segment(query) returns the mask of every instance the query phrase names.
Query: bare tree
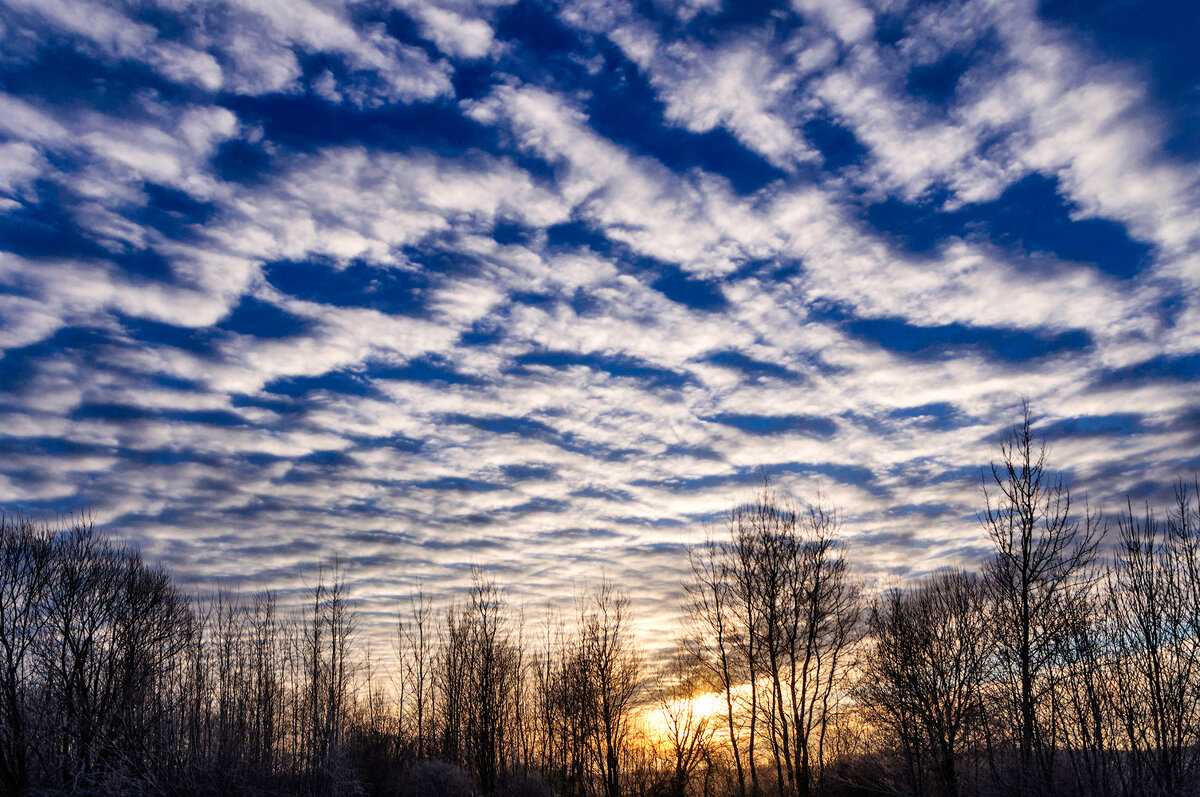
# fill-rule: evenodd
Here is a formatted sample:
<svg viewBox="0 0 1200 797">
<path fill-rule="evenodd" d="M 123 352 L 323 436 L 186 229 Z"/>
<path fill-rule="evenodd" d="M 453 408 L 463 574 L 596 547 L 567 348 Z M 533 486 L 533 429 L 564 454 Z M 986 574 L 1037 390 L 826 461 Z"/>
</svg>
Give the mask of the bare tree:
<svg viewBox="0 0 1200 797">
<path fill-rule="evenodd" d="M 790 602 L 794 610 L 793 620 L 787 630 L 789 653 L 789 688 L 795 733 L 796 787 L 804 795 L 814 786 L 821 785 L 826 765 L 826 749 L 834 718 L 847 691 L 853 649 L 861 637 L 861 598 L 858 585 L 850 576 L 838 536 L 841 524 L 836 512 L 822 505 L 819 500 L 805 508 L 798 518 L 799 540 L 793 549 L 797 561 L 793 567 Z"/>
<path fill-rule="evenodd" d="M 761 564 L 758 545 L 759 528 L 755 521 L 757 514 L 754 506 L 743 505 L 731 509 L 727 517 L 731 561 L 728 571 L 734 599 L 731 606 L 738 630 L 732 638 L 745 666 L 744 678 L 749 687 L 745 695 L 747 739 L 746 763 L 749 770 L 751 793 L 757 797 L 761 792 L 757 747 L 760 735 L 761 697 L 759 686 L 762 655 L 761 648 L 765 619 L 762 611 L 759 578 Z M 769 486 L 764 483 L 763 491 Z"/>
<path fill-rule="evenodd" d="M 1109 597 L 1096 589 L 1096 594 L 1088 595 L 1063 607 L 1063 619 L 1066 632 L 1061 652 L 1061 672 L 1056 679 L 1056 699 L 1063 713 L 1062 743 L 1075 793 L 1079 795 L 1112 795 L 1119 762 L 1117 748 L 1118 730 L 1114 703 L 1116 678 L 1113 637 L 1116 624 L 1113 612 L 1116 607 Z"/>
<path fill-rule="evenodd" d="M 419 585 L 410 596 L 408 616 L 397 619 L 397 653 L 403 671 L 401 675 L 401 694 L 412 695 L 411 719 L 416 757 L 423 758 L 429 753 L 430 725 L 432 720 L 433 632 L 431 616 L 432 602 Z"/>
<path fill-rule="evenodd" d="M 733 582 L 736 563 L 730 542 L 715 539 L 711 532 L 703 545 L 688 549 L 693 580 L 685 585 L 689 599 L 685 612 L 689 633 L 686 643 L 697 662 L 708 669 L 708 680 L 720 694 L 724 707 L 725 732 L 735 769 L 739 797 L 746 797 L 747 787 L 740 742 L 740 722 L 735 722 L 735 689 L 741 685 L 740 676 L 745 667 L 738 657 L 738 640 L 743 631 L 738 625 L 734 611 L 735 587 Z M 736 510 L 730 510 L 724 519 L 731 538 L 736 534 L 737 520 Z"/>
<path fill-rule="evenodd" d="M 1109 592 L 1113 607 L 1117 709 L 1122 720 L 1123 744 L 1131 756 L 1127 784 L 1151 794 L 1172 795 L 1195 793 L 1200 777 L 1200 632 L 1200 584 L 1197 580 L 1200 555 L 1200 527 L 1193 492 L 1181 485 L 1177 490 L 1177 505 L 1168 518 L 1166 533 L 1148 507 L 1140 519 L 1129 506 L 1118 522 L 1120 538 Z"/>
<path fill-rule="evenodd" d="M 936 793 L 945 797 L 958 797 L 963 744 L 982 719 L 983 703 L 981 689 L 987 675 L 989 653 L 985 634 L 987 619 L 983 589 L 977 578 L 963 571 L 948 571 L 927 579 L 911 591 L 892 590 L 877 599 L 868 616 L 871 648 L 864 658 L 863 674 L 857 692 L 873 720 L 891 731 L 904 755 L 913 796 L 925 794 L 927 780 L 933 781 Z"/>
<path fill-rule="evenodd" d="M 300 681 L 303 691 L 303 719 L 301 736 L 304 740 L 305 777 L 310 781 L 310 787 L 336 792 L 349 785 L 340 761 L 355 664 L 350 658 L 350 646 L 356 627 L 356 615 L 350 602 L 345 576 L 339 562 L 334 559 L 327 584 L 324 567 L 319 571 L 317 583 L 310 591 L 309 608 L 302 618 L 300 626 Z"/>
<path fill-rule="evenodd" d="M 448 762 L 461 765 L 465 763 L 464 747 L 469 673 L 467 654 L 470 642 L 468 620 L 460 609 L 452 606 L 446 610 L 443 623 L 439 630 L 440 635 L 435 674 L 439 709 L 437 718 L 440 752 L 441 757 Z"/>
<path fill-rule="evenodd" d="M 656 683 L 653 689 L 654 705 L 662 724 L 662 732 L 671 761 L 670 797 L 684 797 L 698 767 L 711 758 L 711 747 L 718 722 L 698 705 L 697 698 L 704 696 L 708 678 L 698 669 L 703 666 L 690 652 L 679 650 L 656 672 Z"/>
<path fill-rule="evenodd" d="M 46 622 L 43 608 L 50 586 L 52 571 L 52 535 L 49 529 L 23 517 L 0 516 L 0 660 L 0 787 L 5 791 L 16 794 L 24 793 L 30 786 L 30 747 L 35 731 L 29 709 L 35 674 L 34 662 L 35 644 L 43 633 Z"/>
<path fill-rule="evenodd" d="M 629 599 L 604 579 L 580 610 L 580 638 L 579 657 L 588 699 L 587 710 L 591 717 L 591 748 L 600 773 L 604 797 L 620 797 L 623 759 L 630 735 L 633 711 L 641 684 L 641 657 L 634 643 L 628 613 Z"/>
<path fill-rule="evenodd" d="M 1085 511 L 1083 519 L 1074 516 L 1070 491 L 1064 479 L 1046 470 L 1046 446 L 1033 438 L 1031 413 L 1026 403 L 1019 420 L 1000 446 L 1000 463 L 993 463 L 983 486 L 985 508 L 979 518 L 994 547 L 994 554 L 983 569 L 995 609 L 991 627 L 1008 688 L 1018 755 L 1018 777 L 1021 794 L 1052 790 L 1056 754 L 1054 716 L 1040 718 L 1038 709 L 1051 698 L 1054 680 L 1050 677 L 1065 640 L 1070 636 L 1068 607 L 1084 598 L 1090 586 L 1101 528 L 1096 517 Z"/>
<path fill-rule="evenodd" d="M 740 794 L 761 792 L 757 741 L 766 743 L 776 793 L 806 794 L 820 787 L 849 686 L 855 648 L 861 636 L 861 599 L 858 585 L 850 575 L 839 534 L 841 524 L 836 512 L 819 502 L 803 504 L 775 489 L 766 478 L 751 501 L 729 509 L 723 521 L 728 540 L 712 540 L 692 551 L 692 582 L 688 585 L 690 626 L 688 636 L 694 654 L 707 665 L 712 683 L 723 693 L 726 727 Z"/>
<path fill-rule="evenodd" d="M 474 568 L 467 618 L 469 628 L 467 658 L 469 705 L 467 711 L 467 743 L 470 765 L 484 794 L 491 794 L 497 789 L 506 752 L 508 721 L 512 707 L 519 657 L 511 639 L 511 630 L 503 593 L 482 569 Z"/>
</svg>

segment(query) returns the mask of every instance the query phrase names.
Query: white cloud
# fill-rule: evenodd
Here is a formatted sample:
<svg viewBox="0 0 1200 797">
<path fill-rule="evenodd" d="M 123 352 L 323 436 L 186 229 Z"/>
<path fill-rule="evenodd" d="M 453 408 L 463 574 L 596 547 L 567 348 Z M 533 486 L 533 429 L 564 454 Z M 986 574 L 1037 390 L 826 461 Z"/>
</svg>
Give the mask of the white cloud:
<svg viewBox="0 0 1200 797">
<path fill-rule="evenodd" d="M 1102 503 L 1143 478 L 1163 479 L 1192 453 L 1178 422 L 1194 403 L 1191 382 L 1096 384 L 1097 376 L 1163 354 L 1192 357 L 1200 340 L 1195 281 L 1195 177 L 1161 154 L 1162 132 L 1130 74 L 1095 67 L 1073 44 L 1041 29 L 1027 6 L 1014 16 L 969 3 L 948 17 L 920 16 L 893 50 L 873 43 L 871 13 L 857 5 L 796 4 L 810 24 L 780 42 L 747 30 L 700 45 L 643 24 L 629 5 L 571 6 L 565 21 L 592 35 L 611 35 L 663 100 L 668 122 L 695 133 L 722 128 L 791 174 L 748 196 L 699 168 L 680 173 L 605 138 L 589 126 L 582 93 L 524 86 L 514 77 L 461 107 L 474 122 L 494 128 L 505 155 L 333 146 L 296 154 L 268 141 L 271 171 L 241 185 L 220 180 L 211 163 L 222 142 L 253 135 L 227 109 L 139 95 L 119 114 L 0 95 L 0 192 L 24 209 L 41 179 L 70 190 L 78 233 L 102 244 L 111 256 L 0 256 L 0 348 L 26 348 L 72 326 L 93 331 L 29 363 L 0 412 L 0 434 L 29 448 L 25 475 L 0 472 L 0 500 L 82 500 L 168 558 L 185 579 L 238 571 L 266 587 L 295 588 L 298 570 L 366 531 L 388 535 L 405 569 L 368 563 L 359 574 L 382 593 L 404 593 L 410 573 L 460 586 L 451 566 L 471 559 L 513 568 L 528 600 L 550 599 L 607 557 L 614 577 L 643 575 L 649 557 L 630 548 L 686 540 L 693 519 L 723 509 L 758 465 L 801 491 L 821 480 L 846 511 L 851 538 L 922 536 L 931 546 L 863 545 L 855 560 L 881 571 L 920 571 L 982 541 L 968 518 L 977 506 L 974 469 L 994 455 L 990 440 L 1025 394 L 1048 421 L 1131 412 L 1148 427 L 1136 436 L 1063 440 L 1053 457 Z M 171 44 L 106 7 L 91 32 L 74 32 L 111 57 L 141 59 L 176 81 L 212 88 L 207 53 L 218 62 L 224 91 L 301 92 L 300 55 L 335 54 L 308 87 L 329 102 L 377 103 L 449 97 L 449 65 L 354 23 L 341 4 L 263 2 L 233 4 L 230 21 Z M 974 237 L 949 237 L 921 257 L 899 249 L 861 219 L 861 204 L 889 195 L 911 200 L 945 187 L 951 208 L 991 198 L 1034 169 L 1055 177 L 1080 214 L 1117 219 L 1156 246 L 1151 273 L 1121 282 L 1084 265 L 1030 258 Z M 1041 336 L 1085 331 L 1092 342 L 1048 357 L 1004 360 L 983 344 L 903 355 L 900 342 L 854 336 L 825 309 L 920 327 L 990 327 Z M 364 269 L 415 278 L 414 307 L 345 307 L 316 288 L 293 297 L 264 278 L 264 263 L 285 271 L 287 260 L 327 269 L 331 283 Z M 455 58 L 504 57 L 489 27 L 497 9 L 461 1 L 409 7 L 427 38 Z M 944 109 L 907 94 L 902 83 L 913 64 L 930 64 L 1003 21 L 993 75 L 971 67 Z M 819 113 L 848 128 L 869 151 L 865 160 L 836 175 L 803 176 L 819 166 L 799 128 Z M 204 223 L 175 238 L 143 221 L 147 182 L 163 184 L 204 205 Z M 718 287 L 727 306 L 697 311 L 652 288 L 662 262 Z M 263 337 L 219 327 L 248 296 L 297 320 L 287 337 Z M 360 386 L 362 395 L 314 385 L 299 399 L 266 387 L 333 372 Z M 736 416 L 826 420 L 825 428 L 755 435 Z M 549 227 L 576 221 L 616 246 L 550 246 Z M 169 273 L 160 279 L 126 273 L 119 258 L 146 248 L 162 257 Z M 651 626 L 665 618 L 663 578 L 637 588 Z M 39 13 L 67 33 L 84 6 L 56 0 Z M 37 452 L 45 438 L 76 444 L 83 453 L 63 458 Z M 711 7 L 691 1 L 664 10 L 697 24 Z M 111 405 L 133 408 L 128 419 L 76 411 Z M 886 513 L 908 504 L 932 510 L 933 519 Z M 266 528 L 278 529 L 279 551 L 260 550 Z M 404 379 L 414 362 L 444 379 Z M 1150 308 L 1183 301 L 1170 324 Z M 500 222 L 518 230 L 506 245 L 492 238 Z M 550 165 L 535 176 L 521 167 L 528 156 Z M 156 513 L 171 509 L 179 524 L 163 528 Z M 160 341 L 137 320 L 166 324 Z M 340 453 L 336 466 L 309 455 Z"/>
<path fill-rule="evenodd" d="M 494 39 L 491 25 L 483 19 L 466 17 L 454 10 L 425 2 L 405 4 L 405 8 L 419 20 L 422 34 L 432 41 L 444 52 L 454 57 L 472 59 L 478 59 L 487 56 L 493 47 Z"/>
<path fill-rule="evenodd" d="M 25 142 L 0 142 L 0 192 L 12 196 L 29 197 L 34 180 L 48 167 L 45 160 L 35 147 Z"/>
<path fill-rule="evenodd" d="M 222 70 L 211 54 L 172 42 L 160 40 L 158 33 L 151 25 L 136 22 L 109 5 L 88 0 L 13 0 L 9 4 L 31 15 L 37 15 L 55 27 L 85 40 L 105 54 L 119 58 L 143 61 L 173 80 L 194 84 L 211 91 L 219 90 L 223 83 Z"/>
<path fill-rule="evenodd" d="M 830 28 L 842 41 L 851 44 L 861 41 L 871 35 L 874 29 L 874 21 L 871 13 L 855 0 L 793 0 L 792 5 L 794 9 L 802 14 L 815 16 Z"/>
<path fill-rule="evenodd" d="M 353 78 L 342 94 L 361 105 L 424 100 L 453 94 L 448 64 L 431 61 L 421 49 L 400 43 L 386 33 L 381 24 L 354 25 L 350 5 L 340 2 L 256 0 L 229 0 L 198 14 L 190 5 L 164 0 L 156 3 L 164 13 L 180 15 L 186 23 L 187 41 L 164 40 L 152 25 L 134 20 L 119 8 L 96 0 L 16 0 L 15 5 L 24 11 L 28 20 L 38 19 L 56 29 L 80 38 L 105 56 L 143 62 L 168 79 L 214 92 L 227 87 L 238 93 L 251 94 L 298 91 L 301 74 L 297 53 L 326 53 L 344 58 L 348 72 L 373 76 L 370 83 Z M 470 40 L 484 35 L 475 22 L 463 20 L 462 47 L 471 48 Z"/>
</svg>

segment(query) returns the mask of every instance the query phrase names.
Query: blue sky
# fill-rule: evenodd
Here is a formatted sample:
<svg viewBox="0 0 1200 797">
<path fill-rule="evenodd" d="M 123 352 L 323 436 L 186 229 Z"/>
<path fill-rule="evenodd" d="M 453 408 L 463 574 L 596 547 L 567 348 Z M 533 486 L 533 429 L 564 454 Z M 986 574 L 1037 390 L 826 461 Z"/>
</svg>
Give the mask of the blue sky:
<svg viewBox="0 0 1200 797">
<path fill-rule="evenodd" d="M 1200 464 L 1200 66 L 1193 39 L 1200 25 L 1195 3 L 987 2 L 646 0 L 642 2 L 231 0 L 227 2 L 4 0 L 0 15 L 0 505 L 44 516 L 86 508 L 192 585 L 220 580 L 292 591 L 324 557 L 340 554 L 366 611 L 384 616 L 416 580 L 451 595 L 474 562 L 488 566 L 522 603 L 562 602 L 603 571 L 632 591 L 647 629 L 667 626 L 685 556 L 703 520 L 743 495 L 760 467 L 802 496 L 820 491 L 840 508 L 863 577 L 888 579 L 979 556 L 979 473 L 1027 396 L 1058 464 L 1095 505 L 1157 497 Z"/>
</svg>

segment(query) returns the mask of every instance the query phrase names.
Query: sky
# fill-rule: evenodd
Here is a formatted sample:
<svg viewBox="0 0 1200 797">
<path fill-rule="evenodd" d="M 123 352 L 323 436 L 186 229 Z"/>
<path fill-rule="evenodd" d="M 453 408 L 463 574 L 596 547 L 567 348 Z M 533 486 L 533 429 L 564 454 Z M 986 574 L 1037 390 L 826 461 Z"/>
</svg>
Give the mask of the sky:
<svg viewBox="0 0 1200 797">
<path fill-rule="evenodd" d="M 761 471 L 802 498 L 820 495 L 841 512 L 850 559 L 867 584 L 978 561 L 988 545 L 978 522 L 981 472 L 1027 399 L 1055 466 L 1094 507 L 1161 499 L 1200 466 L 1200 6 L 1192 2 L 805 0 L 723 3 L 718 0 L 287 0 L 0 0 L 0 507 L 44 518 L 83 510 L 196 590 L 218 583 L 294 595 L 337 555 L 374 635 L 419 581 L 441 598 L 457 595 L 482 564 L 521 606 L 570 605 L 581 589 L 605 576 L 629 591 L 645 638 L 661 643 L 672 624 L 690 544 L 702 539 L 704 523 L 749 493 Z"/>
</svg>

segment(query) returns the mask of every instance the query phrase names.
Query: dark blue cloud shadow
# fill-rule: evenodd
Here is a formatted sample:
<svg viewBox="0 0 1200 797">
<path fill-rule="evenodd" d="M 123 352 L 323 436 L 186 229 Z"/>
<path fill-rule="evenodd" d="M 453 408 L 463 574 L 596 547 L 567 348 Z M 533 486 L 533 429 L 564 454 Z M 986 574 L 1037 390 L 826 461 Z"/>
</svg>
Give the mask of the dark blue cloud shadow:
<svg viewBox="0 0 1200 797">
<path fill-rule="evenodd" d="M 963 409 L 949 402 L 935 402 L 929 404 L 898 408 L 888 411 L 887 418 L 909 422 L 918 427 L 936 431 L 947 431 L 964 426 L 980 423 L 979 419 L 966 413 Z"/>
<path fill-rule="evenodd" d="M 1150 384 L 1157 382 L 1178 382 L 1193 381 L 1200 377 L 1200 353 L 1181 355 L 1161 355 L 1130 366 L 1098 373 L 1094 383 L 1098 387 L 1113 387 L 1125 385 Z"/>
<path fill-rule="evenodd" d="M 363 397 L 379 395 L 376 388 L 366 374 L 355 371 L 339 370 L 313 376 L 280 377 L 269 382 L 262 388 L 265 393 L 297 398 L 306 398 L 311 400 L 313 393 L 320 392 L 351 395 Z"/>
<path fill-rule="evenodd" d="M 1135 413 L 1115 413 L 1101 416 L 1087 415 L 1061 419 L 1053 423 L 1038 426 L 1037 432 L 1048 440 L 1075 438 L 1118 437 L 1122 438 L 1148 431 L 1142 416 Z"/>
<path fill-rule="evenodd" d="M 818 116 L 805 123 L 803 127 L 806 138 L 821 153 L 826 169 L 839 171 L 848 167 L 862 165 L 869 155 L 869 151 L 858 139 L 850 129 L 825 116 Z"/>
<path fill-rule="evenodd" d="M 584 221 L 576 220 L 547 227 L 547 245 L 551 250 L 560 249 L 564 250 L 587 249 L 613 262 L 623 273 L 633 274 L 673 301 L 697 311 L 706 312 L 720 311 L 729 307 L 720 280 L 698 278 L 689 274 L 676 264 L 664 262 L 635 252 L 625 244 L 611 239 Z"/>
<path fill-rule="evenodd" d="M 25 346 L 5 350 L 0 358 L 0 395 L 22 395 L 35 385 L 40 364 L 51 362 L 58 358 L 76 358 L 82 361 L 97 361 L 102 351 L 110 342 L 105 332 L 87 327 L 63 327 L 42 341 Z"/>
<path fill-rule="evenodd" d="M 547 350 L 530 352 L 518 356 L 509 372 L 518 374 L 528 371 L 529 366 L 544 366 L 556 369 L 564 369 L 581 366 L 619 378 L 631 379 L 640 382 L 650 389 L 666 388 L 677 389 L 689 384 L 692 380 L 689 374 L 657 367 L 637 358 L 618 354 L 614 355 Z"/>
<path fill-rule="evenodd" d="M 386 379 L 474 386 L 486 384 L 488 380 L 475 375 L 462 373 L 456 370 L 451 362 L 437 355 L 432 354 L 416 358 L 401 366 L 369 363 L 367 371 L 372 379 Z"/>
<path fill-rule="evenodd" d="M 933 63 L 916 65 L 912 68 L 907 77 L 905 88 L 910 95 L 920 97 L 939 107 L 954 97 L 959 81 L 970 66 L 970 59 L 968 54 L 958 51 L 952 51 Z"/>
<path fill-rule="evenodd" d="M 666 121 L 665 107 L 641 72 L 617 50 L 609 45 L 605 48 L 606 70 L 601 79 L 592 83 L 592 97 L 587 109 L 592 128 L 601 135 L 626 147 L 636 154 L 652 157 L 676 173 L 685 173 L 695 168 L 724 177 L 735 191 L 743 195 L 751 194 L 778 180 L 787 178 L 785 172 L 745 146 L 721 126 L 702 133 L 694 133 Z"/>
<path fill-rule="evenodd" d="M 516 464 L 514 465 L 504 465 L 500 467 L 500 471 L 507 483 L 515 483 L 531 481 L 559 481 L 558 469 L 551 465 L 525 464 Z"/>
<path fill-rule="evenodd" d="M 298 262 L 280 261 L 264 265 L 263 273 L 268 282 L 284 293 L 302 300 L 340 307 L 363 308 L 396 315 L 421 316 L 426 312 L 425 303 L 434 281 L 434 274 L 425 269 L 402 269 L 375 266 L 356 261 L 340 269 L 336 264 L 318 261 Z"/>
<path fill-rule="evenodd" d="M 804 415 L 767 415 L 723 413 L 701 419 L 733 427 L 745 432 L 758 435 L 795 434 L 820 439 L 829 439 L 837 430 L 837 424 L 827 417 Z"/>
<path fill-rule="evenodd" d="M 126 117 L 138 117 L 146 114 L 144 100 L 149 97 L 168 105 L 210 100 L 209 93 L 198 87 L 174 83 L 147 65 L 131 59 L 110 58 L 98 52 L 84 40 L 58 35 L 44 28 L 38 18 L 15 19 L 4 7 L 0 7 L 0 28 L 12 27 L 14 33 L 24 27 L 36 30 L 36 36 L 9 35 L 5 37 L 5 57 L 0 59 L 0 91 L 68 109 L 85 107 Z"/>
<path fill-rule="evenodd" d="M 940 503 L 908 503 L 890 505 L 884 512 L 885 516 L 892 518 L 915 518 L 926 521 L 957 518 L 959 514 L 959 508 L 948 504 Z M 913 534 L 912 532 L 899 533 L 905 536 Z"/>
<path fill-rule="evenodd" d="M 768 379 L 776 379 L 788 382 L 802 382 L 806 379 L 801 375 L 784 366 L 774 363 L 757 360 L 733 349 L 729 349 L 706 356 L 703 361 L 732 370 L 751 380 Z"/>
<path fill-rule="evenodd" d="M 673 301 L 699 311 L 718 311 L 726 308 L 729 304 L 718 281 L 699 279 L 688 274 L 674 264 L 662 264 L 659 268 L 659 275 L 650 285 Z"/>
<path fill-rule="evenodd" d="M 74 217 L 73 210 L 79 200 L 68 190 L 49 181 L 39 181 L 34 186 L 38 200 L 22 203 L 20 207 L 0 213 L 0 249 L 28 258 L 103 258 L 110 252 L 87 234 Z"/>
<path fill-rule="evenodd" d="M 436 479 L 411 484 L 414 488 L 443 491 L 472 493 L 501 491 L 507 489 L 506 485 L 465 477 L 447 476 Z"/>
<path fill-rule="evenodd" d="M 1059 195 L 1057 180 L 1034 173 L 1008 187 L 999 198 L 990 202 L 966 206 L 956 211 L 942 211 L 936 197 L 920 204 L 907 204 L 894 198 L 865 207 L 865 219 L 878 230 L 898 241 L 910 251 L 921 254 L 932 253 L 948 237 L 979 237 L 1019 255 L 1050 254 L 1062 260 L 1091 264 L 1103 272 L 1122 279 L 1134 277 L 1150 264 L 1153 246 L 1130 237 L 1123 223 L 1103 218 L 1072 219 L 1073 204 Z"/>
<path fill-rule="evenodd" d="M 178 410 L 114 403 L 84 402 L 70 412 L 69 418 L 74 421 L 93 420 L 121 424 L 155 420 L 177 423 L 230 427 L 247 425 L 247 421 L 236 413 L 223 410 Z"/>
<path fill-rule="evenodd" d="M 214 172 L 223 181 L 234 183 L 253 183 L 266 174 L 273 163 L 272 153 L 268 149 L 269 142 L 251 142 L 239 139 L 222 142 L 209 162 Z"/>
<path fill-rule="evenodd" d="M 559 223 L 546 228 L 547 244 L 551 249 L 576 249 L 585 248 L 600 253 L 616 252 L 620 245 L 610 239 L 601 232 L 582 220 L 574 219 L 568 222 Z"/>
<path fill-rule="evenodd" d="M 620 539 L 621 535 L 609 529 L 597 528 L 563 528 L 537 532 L 537 538 L 555 541 L 575 541 L 579 540 L 586 541 L 613 540 Z"/>
<path fill-rule="evenodd" d="M 132 219 L 140 224 L 152 227 L 166 237 L 173 239 L 184 239 L 194 235 L 198 228 L 209 222 L 216 213 L 216 206 L 211 202 L 194 199 L 185 192 L 173 188 L 145 182 L 143 189 L 146 195 L 146 203 L 132 214 Z"/>
<path fill-rule="evenodd" d="M 230 332 L 265 339 L 276 339 L 302 335 L 312 327 L 308 319 L 295 316 L 275 305 L 248 295 L 242 297 L 237 306 L 218 324 L 218 328 Z"/>
<path fill-rule="evenodd" d="M 1095 344 L 1086 330 L 1022 329 L 967 325 L 959 323 L 931 326 L 917 326 L 899 318 L 866 319 L 849 316 L 837 309 L 829 311 L 814 311 L 814 315 L 836 323 L 851 336 L 872 344 L 892 353 L 921 360 L 976 354 L 988 360 L 1010 363 L 1023 363 L 1060 355 L 1069 355 L 1090 349 Z"/>
<path fill-rule="evenodd" d="M 574 497 L 589 498 L 603 500 L 618 503 L 627 503 L 635 500 L 633 495 L 626 490 L 601 488 L 591 485 L 575 490 L 570 494 Z"/>
<path fill-rule="evenodd" d="M 804 22 L 793 12 L 791 3 L 786 0 L 731 0 L 689 9 L 694 15 L 681 20 L 673 4 L 652 2 L 648 0 L 636 0 L 637 11 L 666 38 L 685 38 L 708 44 L 716 44 L 744 34 L 747 30 L 759 32 L 766 28 L 774 31 L 775 37 L 780 39 Z"/>
<path fill-rule="evenodd" d="M 925 100 L 928 108 L 936 112 L 946 113 L 955 106 L 955 99 L 967 73 L 974 68 L 981 67 L 976 74 L 983 73 L 984 77 L 1005 73 L 1009 69 L 1007 47 L 993 27 L 975 31 L 975 37 L 969 41 L 959 41 L 952 50 L 942 53 L 933 61 L 918 63 L 910 67 L 905 77 L 904 88 L 909 96 Z"/>
<path fill-rule="evenodd" d="M 802 476 L 809 480 L 816 479 L 818 486 L 824 478 L 838 483 L 856 486 L 875 495 L 886 497 L 891 493 L 878 482 L 876 474 L 867 467 L 841 463 L 824 462 L 820 463 L 800 462 L 774 463 L 767 471 L 768 475 L 773 478 L 778 474 L 789 474 Z"/>
<path fill-rule="evenodd" d="M 579 453 L 603 461 L 616 462 L 625 461 L 645 453 L 635 448 L 617 448 L 584 441 L 573 433 L 561 431 L 544 422 L 534 418 L 494 415 L 478 417 L 457 413 L 448 413 L 440 416 L 438 423 L 467 425 L 491 434 L 508 435 L 539 441 L 573 453 Z"/>
<path fill-rule="evenodd" d="M 445 158 L 458 160 L 485 153 L 507 158 L 537 178 L 553 177 L 554 167 L 539 158 L 508 148 L 496 129 L 482 125 L 463 115 L 458 106 L 448 101 L 407 104 L 394 103 L 378 108 L 357 108 L 333 103 L 314 95 L 266 95 L 253 97 L 228 97 L 222 103 L 236 113 L 243 122 L 261 129 L 264 137 L 258 141 L 237 140 L 222 144 L 213 160 L 213 167 L 223 179 L 233 182 L 253 182 L 268 171 L 280 153 L 311 153 L 327 147 L 357 145 L 381 151 L 434 153 Z"/>
<path fill-rule="evenodd" d="M 178 326 L 148 319 L 127 316 L 118 314 L 123 328 L 133 342 L 155 347 L 165 346 L 179 349 L 203 356 L 215 355 L 219 337 L 215 329 L 206 327 L 196 328 Z"/>
</svg>

